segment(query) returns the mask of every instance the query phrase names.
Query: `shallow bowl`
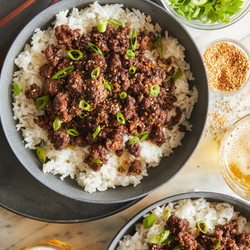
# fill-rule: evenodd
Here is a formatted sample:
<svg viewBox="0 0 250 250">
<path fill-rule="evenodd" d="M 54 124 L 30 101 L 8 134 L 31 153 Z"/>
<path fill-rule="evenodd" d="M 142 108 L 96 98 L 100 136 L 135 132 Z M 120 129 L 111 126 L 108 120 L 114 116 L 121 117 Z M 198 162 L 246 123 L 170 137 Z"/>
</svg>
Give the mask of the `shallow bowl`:
<svg viewBox="0 0 250 250">
<path fill-rule="evenodd" d="M 1 122 L 8 141 L 12 149 L 16 156 L 25 168 L 37 179 L 43 184 L 64 196 L 80 201 L 96 203 L 113 203 L 129 201 L 146 195 L 159 187 L 171 179 L 185 164 L 194 151 L 201 137 L 205 124 L 208 106 L 208 84 L 205 70 L 201 56 L 194 42 L 182 25 L 166 12 L 166 10 L 149 1 L 143 0 L 100 0 L 98 4 L 117 3 L 124 4 L 125 7 L 138 9 L 148 15 L 151 15 L 153 23 L 159 23 L 163 30 L 167 30 L 171 36 L 176 37 L 185 48 L 185 53 L 186 59 L 190 64 L 195 80 L 190 83 L 191 87 L 196 84 L 199 94 L 199 99 L 194 108 L 190 121 L 193 126 L 192 132 L 187 132 L 181 146 L 175 149 L 173 154 L 170 157 L 162 159 L 160 165 L 156 168 L 149 169 L 148 174 L 138 186 L 117 187 L 116 189 L 110 189 L 104 192 L 96 192 L 91 194 L 84 191 L 74 180 L 67 178 L 62 182 L 58 176 L 50 174 L 44 174 L 42 170 L 42 165 L 38 160 L 34 151 L 25 149 L 21 133 L 16 130 L 16 122 L 13 118 L 12 105 L 12 73 L 18 69 L 14 64 L 14 60 L 23 49 L 25 44 L 29 41 L 33 33 L 36 28 L 46 29 L 54 19 L 54 15 L 63 10 L 70 9 L 73 7 L 84 8 L 95 1 L 72 0 L 59 2 L 45 10 L 35 17 L 20 33 L 14 42 L 6 58 L 2 71 L 0 86 L 1 95 L 0 102 Z"/>
<path fill-rule="evenodd" d="M 191 193 L 187 193 L 175 195 L 161 200 L 150 205 L 142 210 L 138 213 L 124 225 L 111 242 L 108 248 L 108 250 L 113 250 L 117 248 L 120 240 L 122 240 L 124 236 L 128 234 L 132 235 L 136 232 L 135 230 L 135 226 L 137 223 L 142 221 L 144 215 L 151 211 L 153 209 L 159 206 L 180 200 L 185 199 L 194 199 L 205 198 L 207 201 L 212 202 L 224 202 L 228 203 L 233 206 L 234 206 L 235 210 L 240 212 L 240 216 L 241 215 L 247 218 L 247 220 L 250 220 L 250 208 L 249 204 L 245 202 L 234 197 L 223 194 L 208 192 L 189 192 Z"/>
</svg>

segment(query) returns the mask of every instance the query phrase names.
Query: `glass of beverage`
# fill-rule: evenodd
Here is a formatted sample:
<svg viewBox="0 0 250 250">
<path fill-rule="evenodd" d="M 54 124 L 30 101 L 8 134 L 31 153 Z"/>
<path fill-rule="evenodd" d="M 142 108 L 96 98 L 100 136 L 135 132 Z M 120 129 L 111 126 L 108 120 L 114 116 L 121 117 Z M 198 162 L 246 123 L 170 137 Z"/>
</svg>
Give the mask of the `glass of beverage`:
<svg viewBox="0 0 250 250">
<path fill-rule="evenodd" d="M 223 176 L 225 180 L 231 189 L 240 196 L 245 199 L 250 201 L 250 114 L 238 120 L 227 132 L 223 139 L 220 149 L 220 164 Z"/>
</svg>

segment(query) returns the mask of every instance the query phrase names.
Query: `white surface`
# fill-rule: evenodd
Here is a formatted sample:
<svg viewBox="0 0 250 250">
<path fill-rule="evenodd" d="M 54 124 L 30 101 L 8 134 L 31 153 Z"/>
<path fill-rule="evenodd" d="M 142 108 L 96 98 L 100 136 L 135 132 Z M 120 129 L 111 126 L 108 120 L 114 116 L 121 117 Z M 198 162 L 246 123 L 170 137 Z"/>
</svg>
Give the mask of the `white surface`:
<svg viewBox="0 0 250 250">
<path fill-rule="evenodd" d="M 174 194 L 182 193 L 190 191 L 211 191 L 228 194 L 240 198 L 234 194 L 224 181 L 219 168 L 219 159 L 218 154 L 219 144 L 204 135 L 197 149 L 187 164 L 171 181 L 161 188 L 148 196 L 135 205 L 115 215 L 96 221 L 77 224 L 55 224 L 36 221 L 19 216 L 0 207 L 0 250 L 6 249 L 11 250 L 15 250 L 30 244 L 46 240 L 57 239 L 66 242 L 75 249 L 106 249 L 114 236 L 124 224 L 138 212 L 146 206 L 158 200 Z M 250 31 L 249 27 L 250 21 L 250 13 L 237 23 L 227 28 L 215 31 L 202 31 L 186 27 L 190 34 L 194 39 L 200 51 L 201 51 L 213 40 L 226 37 L 240 41 L 250 50 Z M 218 94 L 211 93 L 210 98 L 210 106 L 216 105 L 216 101 L 222 96 Z M 240 95 L 230 96 L 230 100 L 238 101 L 241 96 Z M 226 125 L 230 125 L 237 117 L 237 114 L 236 113 Z M 245 108 L 241 115 L 249 113 L 249 110 Z M 245 103 L 249 103 L 249 94 L 245 99 Z M 245 94 L 249 93 L 249 85 L 247 90 L 245 90 Z"/>
</svg>

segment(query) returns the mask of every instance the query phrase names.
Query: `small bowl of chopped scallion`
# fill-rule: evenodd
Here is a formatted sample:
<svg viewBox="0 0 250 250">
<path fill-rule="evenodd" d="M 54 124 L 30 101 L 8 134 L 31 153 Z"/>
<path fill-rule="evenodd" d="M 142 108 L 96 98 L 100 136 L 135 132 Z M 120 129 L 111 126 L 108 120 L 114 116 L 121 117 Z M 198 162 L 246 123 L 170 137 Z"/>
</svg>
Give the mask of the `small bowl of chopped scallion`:
<svg viewBox="0 0 250 250">
<path fill-rule="evenodd" d="M 158 0 L 169 12 L 175 16 L 183 23 L 190 26 L 195 28 L 200 29 L 210 30 L 223 28 L 233 24 L 239 20 L 243 17 L 249 12 L 250 8 L 250 0 Z"/>
</svg>

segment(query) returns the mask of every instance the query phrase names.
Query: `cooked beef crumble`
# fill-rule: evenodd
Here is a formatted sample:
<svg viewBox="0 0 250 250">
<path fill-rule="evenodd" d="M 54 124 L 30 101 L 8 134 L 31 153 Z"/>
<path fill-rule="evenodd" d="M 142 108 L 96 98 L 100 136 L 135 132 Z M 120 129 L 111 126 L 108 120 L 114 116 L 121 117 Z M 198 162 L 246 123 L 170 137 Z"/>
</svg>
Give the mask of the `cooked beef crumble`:
<svg viewBox="0 0 250 250">
<path fill-rule="evenodd" d="M 165 229 L 170 231 L 170 235 L 172 236 L 172 241 L 167 243 L 155 244 L 148 244 L 148 250 L 168 250 L 176 248 L 186 250 L 214 250 L 216 249 L 245 250 L 250 248 L 250 233 L 238 233 L 238 229 L 239 227 L 235 221 L 229 223 L 224 225 L 219 225 L 215 226 L 215 232 L 211 234 L 199 232 L 198 237 L 187 231 L 189 223 L 186 219 L 181 219 L 175 215 L 171 215 L 167 221 L 165 227 Z"/>
<path fill-rule="evenodd" d="M 163 126 L 165 126 L 170 130 L 178 123 L 182 115 L 181 109 L 174 104 L 178 99 L 174 96 L 175 84 L 173 77 L 177 69 L 172 66 L 171 58 L 164 59 L 159 56 L 155 62 L 145 57 L 145 50 L 153 47 L 157 39 L 153 33 L 141 33 L 137 35 L 137 44 L 133 59 L 127 55 L 127 50 L 132 50 L 130 39 L 131 29 L 120 25 L 116 30 L 112 25 L 108 24 L 107 29 L 104 33 L 100 33 L 95 26 L 89 33 L 81 35 L 78 29 L 72 30 L 67 24 L 56 27 L 55 32 L 59 45 L 50 44 L 43 52 L 49 62 L 40 68 L 40 74 L 44 79 L 44 84 L 42 90 L 34 83 L 30 90 L 26 90 L 26 97 L 34 99 L 45 95 L 49 96 L 49 101 L 45 109 L 45 115 L 34 118 L 34 122 L 44 129 L 48 131 L 49 139 L 53 144 L 56 150 L 62 150 L 71 145 L 85 146 L 90 144 L 89 155 L 84 161 L 95 171 L 99 170 L 103 164 L 107 162 L 107 154 L 113 149 L 117 156 L 123 156 L 123 140 L 124 134 L 135 136 L 143 132 L 149 132 L 148 140 L 160 147 L 165 141 Z M 134 157 L 139 157 L 141 149 L 139 143 L 132 144 L 126 141 L 126 148 Z M 142 170 L 140 161 L 134 161 L 128 170 L 128 174 L 140 174 Z M 79 50 L 83 54 L 79 60 L 72 60 L 64 50 Z M 73 68 L 72 72 L 59 79 L 52 79 L 57 72 L 68 67 Z M 58 130 L 53 129 L 53 123 L 56 117 L 60 118 L 61 124 Z M 159 92 L 155 97 L 150 91 L 153 85 L 160 86 Z M 102 54 L 98 53 L 90 47 L 89 42 L 100 48 Z M 124 125 L 117 120 L 118 113 L 123 114 L 125 121 Z M 80 101 L 84 101 L 90 109 L 86 110 L 79 107 Z M 67 134 L 68 128 L 77 131 L 77 135 Z M 96 68 L 99 74 L 96 78 L 90 75 Z M 127 93 L 125 100 L 120 98 L 121 91 Z M 175 110 L 176 115 L 172 117 L 168 115 L 170 110 Z M 136 73 L 130 73 L 130 67 L 135 67 Z M 76 52 L 72 51 L 72 55 L 77 57 Z M 181 125 L 180 130 L 184 131 L 185 127 Z M 107 81 L 109 88 L 103 84 Z"/>
</svg>

